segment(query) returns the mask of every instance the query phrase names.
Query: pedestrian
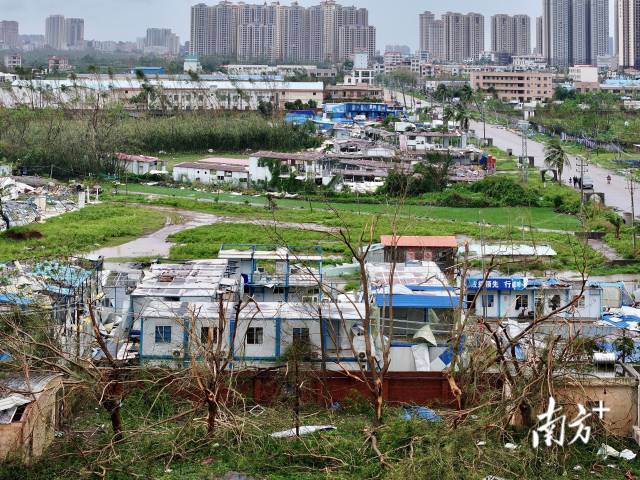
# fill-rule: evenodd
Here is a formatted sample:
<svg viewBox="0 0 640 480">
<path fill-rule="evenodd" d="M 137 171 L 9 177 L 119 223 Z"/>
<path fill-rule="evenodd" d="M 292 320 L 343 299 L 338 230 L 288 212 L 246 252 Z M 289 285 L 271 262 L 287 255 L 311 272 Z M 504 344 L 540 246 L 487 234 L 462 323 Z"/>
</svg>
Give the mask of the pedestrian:
<svg viewBox="0 0 640 480">
<path fill-rule="evenodd" d="M 607 180 L 607 182 L 610 186 L 612 178 L 609 174 L 606 178 Z"/>
</svg>

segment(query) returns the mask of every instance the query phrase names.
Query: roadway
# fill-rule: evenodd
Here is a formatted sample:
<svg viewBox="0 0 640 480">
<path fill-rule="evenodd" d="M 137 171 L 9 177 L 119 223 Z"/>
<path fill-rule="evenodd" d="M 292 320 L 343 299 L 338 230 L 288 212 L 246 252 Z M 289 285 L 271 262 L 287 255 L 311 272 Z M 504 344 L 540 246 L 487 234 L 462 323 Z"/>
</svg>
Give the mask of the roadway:
<svg viewBox="0 0 640 480">
<path fill-rule="evenodd" d="M 613 171 L 590 164 L 585 169 L 585 177 L 589 177 L 593 180 L 594 192 L 605 193 L 605 201 L 608 206 L 616 208 L 624 212 L 631 212 L 631 206 L 630 193 L 628 189 L 628 183 L 625 177 Z M 503 127 L 499 128 L 494 125 L 486 124 L 486 136 L 493 139 L 493 145 L 503 150 L 512 149 L 514 155 L 519 156 L 522 150 L 522 140 L 521 135 Z M 544 144 L 529 139 L 527 143 L 528 155 L 534 157 L 536 169 L 544 168 Z M 570 156 L 571 167 L 566 167 L 563 173 L 563 180 L 565 184 L 573 175 L 580 177 L 579 162 L 575 156 Z M 475 130 L 477 136 L 482 138 L 483 132 L 483 123 L 471 121 L 471 129 Z M 634 196 L 636 207 L 639 205 L 637 192 Z M 612 177 L 611 184 L 607 184 L 607 175 Z"/>
</svg>

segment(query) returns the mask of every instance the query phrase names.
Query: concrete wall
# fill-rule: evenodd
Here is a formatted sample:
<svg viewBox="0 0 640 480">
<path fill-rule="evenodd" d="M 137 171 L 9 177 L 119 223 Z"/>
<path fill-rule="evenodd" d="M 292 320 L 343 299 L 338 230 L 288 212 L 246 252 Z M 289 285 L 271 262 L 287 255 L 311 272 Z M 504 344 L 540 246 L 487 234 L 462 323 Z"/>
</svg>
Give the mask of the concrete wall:
<svg viewBox="0 0 640 480">
<path fill-rule="evenodd" d="M 637 424 L 637 404 L 638 400 L 637 381 L 632 378 L 626 377 L 622 378 L 589 378 L 581 379 L 579 384 L 569 385 L 565 383 L 556 387 L 557 395 L 556 401 L 564 405 L 569 416 L 575 417 L 576 408 L 572 405 L 580 403 L 589 409 L 588 402 L 597 402 L 601 399 L 604 403 L 604 407 L 611 410 L 604 415 L 604 424 L 611 434 L 622 436 L 632 437 L 633 426 Z"/>
<path fill-rule="evenodd" d="M 38 395 L 37 400 L 28 405 L 23 414 L 21 421 L 5 425 L 0 425 L 0 461 L 17 454 L 26 464 L 42 455 L 48 446 L 52 443 L 58 421 L 58 408 L 57 395 L 62 387 L 62 379 L 58 377 L 50 382 L 45 391 Z"/>
</svg>

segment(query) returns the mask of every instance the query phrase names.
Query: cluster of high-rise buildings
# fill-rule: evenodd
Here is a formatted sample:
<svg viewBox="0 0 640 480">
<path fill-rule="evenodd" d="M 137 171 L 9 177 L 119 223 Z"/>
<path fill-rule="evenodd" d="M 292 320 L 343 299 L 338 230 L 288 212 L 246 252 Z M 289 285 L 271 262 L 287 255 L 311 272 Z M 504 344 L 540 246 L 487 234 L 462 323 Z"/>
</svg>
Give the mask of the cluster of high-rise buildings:
<svg viewBox="0 0 640 480">
<path fill-rule="evenodd" d="M 10 21 L 2 20 L 0 23 L 0 49 L 7 49 L 16 48 L 19 44 L 19 26 L 18 22 L 14 21 Z"/>
<path fill-rule="evenodd" d="M 180 51 L 180 39 L 171 29 L 165 28 L 148 28 L 145 37 L 139 41 L 139 49 L 148 54 L 171 55 L 178 55 Z"/>
<path fill-rule="evenodd" d="M 334 0 L 324 0 L 318 5 L 304 7 L 295 2 L 288 6 L 276 3 L 256 5 L 223 1 L 215 5 L 198 4 L 191 8 L 191 18 L 190 53 L 202 56 L 220 56 L 242 59 L 261 59 L 269 61 L 281 60 L 318 63 L 336 63 L 353 58 L 356 52 L 365 51 L 373 58 L 376 48 L 376 29 L 369 25 L 368 9 L 338 5 Z"/>
<path fill-rule="evenodd" d="M 531 53 L 531 18 L 527 15 L 516 15 L 512 16 L 503 14 L 498 14 L 491 17 L 491 52 L 504 53 L 514 56 L 527 55 Z"/>
<path fill-rule="evenodd" d="M 466 14 L 450 12 L 444 13 L 439 20 L 431 11 L 426 11 L 420 15 L 420 50 L 423 54 L 427 54 L 430 60 L 446 62 L 459 62 L 479 60 L 484 51 L 485 41 L 485 17 L 477 13 L 470 13 Z"/>
<path fill-rule="evenodd" d="M 45 45 L 56 50 L 77 49 L 84 48 L 84 19 L 78 18 L 66 18 L 62 15 L 52 15 L 46 18 L 45 27 Z"/>
<path fill-rule="evenodd" d="M 564 67 L 579 64 L 587 64 L 596 65 L 598 57 L 603 57 L 610 54 L 609 47 L 609 0 L 543 0 L 543 13 L 541 22 L 543 54 L 549 65 Z"/>
</svg>

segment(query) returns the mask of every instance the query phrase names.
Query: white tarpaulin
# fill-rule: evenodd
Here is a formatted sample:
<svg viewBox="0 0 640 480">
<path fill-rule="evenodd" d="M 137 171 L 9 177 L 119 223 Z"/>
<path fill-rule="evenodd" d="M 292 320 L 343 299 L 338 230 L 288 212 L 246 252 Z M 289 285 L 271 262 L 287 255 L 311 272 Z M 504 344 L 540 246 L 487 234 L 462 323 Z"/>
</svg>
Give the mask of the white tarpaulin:
<svg viewBox="0 0 640 480">
<path fill-rule="evenodd" d="M 416 370 L 418 372 L 431 372 L 431 365 L 429 353 L 429 348 L 427 344 L 419 344 L 411 347 L 412 353 L 414 358 Z"/>
</svg>

